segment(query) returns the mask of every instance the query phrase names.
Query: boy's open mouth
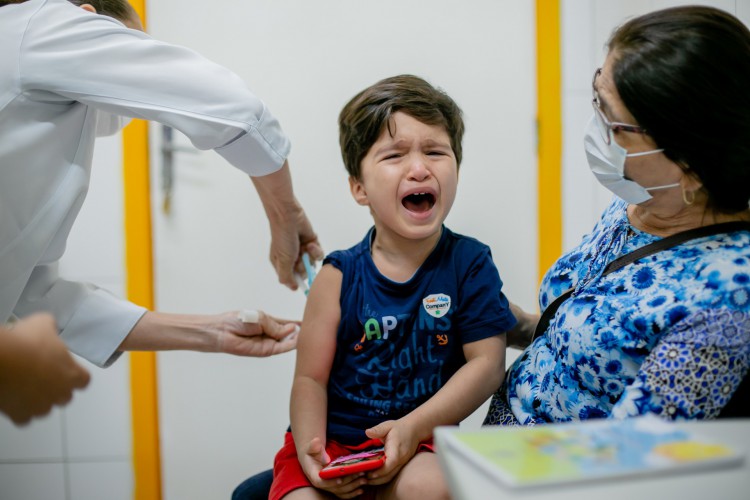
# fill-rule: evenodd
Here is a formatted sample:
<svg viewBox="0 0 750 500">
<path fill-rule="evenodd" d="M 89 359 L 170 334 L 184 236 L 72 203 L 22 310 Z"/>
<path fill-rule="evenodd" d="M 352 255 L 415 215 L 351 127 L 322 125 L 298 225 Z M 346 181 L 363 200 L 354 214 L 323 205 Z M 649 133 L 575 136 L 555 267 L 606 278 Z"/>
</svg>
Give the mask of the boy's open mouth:
<svg viewBox="0 0 750 500">
<path fill-rule="evenodd" d="M 414 212 L 425 212 L 431 209 L 435 203 L 435 195 L 427 192 L 422 192 L 418 193 L 414 193 L 406 196 L 402 199 L 402 205 L 408 210 Z"/>
</svg>

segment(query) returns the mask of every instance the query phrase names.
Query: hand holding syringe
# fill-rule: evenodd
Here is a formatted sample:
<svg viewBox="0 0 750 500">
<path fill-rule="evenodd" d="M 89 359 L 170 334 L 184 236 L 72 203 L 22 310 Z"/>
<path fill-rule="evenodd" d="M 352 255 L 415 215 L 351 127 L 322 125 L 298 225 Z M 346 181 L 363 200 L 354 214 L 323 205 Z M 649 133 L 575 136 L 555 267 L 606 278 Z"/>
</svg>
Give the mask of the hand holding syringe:
<svg viewBox="0 0 750 500">
<path fill-rule="evenodd" d="M 304 253 L 302 256 L 302 259 L 307 277 L 306 279 L 300 275 L 297 275 L 298 281 L 300 285 L 306 296 L 309 294 L 309 291 L 313 281 L 317 273 L 316 267 L 311 264 L 310 258 L 308 253 Z"/>
</svg>

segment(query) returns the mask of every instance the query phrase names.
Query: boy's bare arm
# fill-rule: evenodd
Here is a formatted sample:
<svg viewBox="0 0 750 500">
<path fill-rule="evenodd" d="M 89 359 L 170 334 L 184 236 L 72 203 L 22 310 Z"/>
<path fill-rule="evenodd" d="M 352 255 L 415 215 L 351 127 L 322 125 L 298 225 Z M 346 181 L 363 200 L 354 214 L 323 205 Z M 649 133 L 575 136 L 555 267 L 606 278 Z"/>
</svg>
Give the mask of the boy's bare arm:
<svg viewBox="0 0 750 500">
<path fill-rule="evenodd" d="M 430 438 L 435 426 L 457 424 L 481 406 L 501 384 L 505 373 L 505 359 L 506 335 L 499 335 L 463 345 L 464 354 L 467 360 L 466 364 L 459 369 L 436 394 L 421 406 L 401 419 L 410 421 L 410 425 L 418 432 L 417 438 L 421 441 Z"/>
<path fill-rule="evenodd" d="M 316 488 L 323 489 L 341 498 L 351 498 L 362 493 L 361 486 L 366 482 L 366 478 L 350 477 L 338 479 L 322 480 L 317 476 L 322 467 L 330 461 L 325 451 L 327 416 L 327 386 L 336 349 L 336 336 L 341 313 L 339 303 L 342 279 L 342 273 L 328 264 L 321 269 L 311 287 L 299 336 L 296 366 L 290 405 L 291 426 L 299 461 L 307 477 Z"/>
<path fill-rule="evenodd" d="M 340 318 L 339 294 L 341 287 L 341 273 L 330 265 L 326 265 L 321 270 L 314 281 L 308 296 L 298 341 L 298 348 L 290 408 L 290 416 L 294 438 L 299 452 L 314 438 L 326 439 L 327 385 L 336 348 L 336 331 Z"/>
<path fill-rule="evenodd" d="M 368 437 L 381 439 L 385 441 L 386 465 L 380 469 L 367 475 L 370 479 L 369 484 L 383 484 L 391 480 L 402 466 L 410 460 L 416 451 L 418 443 L 431 437 L 435 426 L 457 424 L 477 409 L 501 385 L 505 370 L 505 355 L 506 339 L 504 334 L 463 345 L 467 363 L 457 371 L 437 393 L 422 405 L 407 415 L 396 421 L 386 421 L 367 431 Z"/>
</svg>

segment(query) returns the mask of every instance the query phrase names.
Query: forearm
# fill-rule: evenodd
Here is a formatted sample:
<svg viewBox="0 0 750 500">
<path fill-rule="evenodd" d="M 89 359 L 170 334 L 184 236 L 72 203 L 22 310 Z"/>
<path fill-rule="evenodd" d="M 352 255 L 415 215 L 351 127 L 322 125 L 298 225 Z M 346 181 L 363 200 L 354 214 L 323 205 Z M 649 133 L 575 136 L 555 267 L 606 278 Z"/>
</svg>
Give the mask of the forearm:
<svg viewBox="0 0 750 500">
<path fill-rule="evenodd" d="M 192 315 L 146 312 L 130 332 L 119 347 L 120 351 L 150 351 L 173 350 L 188 350 L 206 352 L 219 352 L 219 334 L 221 317 L 210 315 Z"/>
<path fill-rule="evenodd" d="M 117 360 L 121 353 L 120 346 L 125 339 L 146 312 L 144 308 L 123 300 L 104 290 L 90 284 L 69 281 L 59 278 L 57 263 L 36 266 L 23 293 L 16 303 L 13 313 L 20 318 L 41 311 L 52 311 L 60 331 L 60 337 L 70 350 L 100 367 L 107 367 Z"/>
<path fill-rule="evenodd" d="M 303 209 L 294 196 L 291 178 L 288 163 L 284 162 L 281 169 L 265 176 L 251 177 L 260 198 L 269 221 L 271 234 L 271 245 L 270 260 L 276 271 L 280 282 L 294 290 L 298 287 L 294 273 L 302 274 L 304 270 L 301 258 L 304 253 L 308 253 L 312 261 L 321 260 L 324 255 L 312 226 Z"/>
<path fill-rule="evenodd" d="M 401 419 L 410 427 L 415 430 L 418 440 L 423 441 L 431 436 L 435 427 L 441 425 L 453 425 L 462 421 L 480 407 L 501 384 L 504 376 L 504 354 L 501 360 L 493 356 L 479 356 L 469 361 L 451 377 L 448 381 L 435 395 L 422 405 Z"/>
<path fill-rule="evenodd" d="M 508 346 L 523 349 L 530 345 L 533 335 L 540 318 L 540 314 L 531 314 L 526 312 L 517 305 L 510 303 L 511 310 L 517 321 L 516 325 L 507 332 L 507 342 Z"/>
<path fill-rule="evenodd" d="M 327 436 L 326 430 L 327 422 L 327 390 L 325 386 L 312 378 L 305 376 L 296 376 L 292 387 L 290 405 L 290 415 L 291 427 L 298 453 L 304 453 L 307 447 L 314 437 L 320 438 L 325 443 Z"/>
<path fill-rule="evenodd" d="M 290 168 L 286 160 L 280 169 L 270 174 L 257 177 L 251 177 L 253 183 L 260 198 L 268 218 L 273 222 L 280 222 L 298 215 L 296 212 L 302 210 L 294 196 Z"/>
</svg>

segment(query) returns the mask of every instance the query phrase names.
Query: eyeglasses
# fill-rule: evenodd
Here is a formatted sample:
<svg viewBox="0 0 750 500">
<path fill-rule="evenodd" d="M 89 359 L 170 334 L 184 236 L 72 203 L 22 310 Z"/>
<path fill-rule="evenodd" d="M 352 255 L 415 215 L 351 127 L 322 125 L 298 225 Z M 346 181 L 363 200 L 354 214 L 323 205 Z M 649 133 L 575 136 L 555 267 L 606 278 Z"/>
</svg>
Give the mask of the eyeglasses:
<svg viewBox="0 0 750 500">
<path fill-rule="evenodd" d="M 627 124 L 619 122 L 609 122 L 601 110 L 599 96 L 595 86 L 596 79 L 601 73 L 601 68 L 597 68 L 594 74 L 592 82 L 592 88 L 593 96 L 592 105 L 594 109 L 594 113 L 599 130 L 607 145 L 611 144 L 613 132 L 622 131 L 643 134 L 647 134 L 646 129 L 636 125 Z"/>
</svg>

